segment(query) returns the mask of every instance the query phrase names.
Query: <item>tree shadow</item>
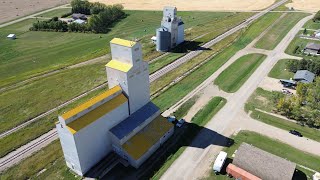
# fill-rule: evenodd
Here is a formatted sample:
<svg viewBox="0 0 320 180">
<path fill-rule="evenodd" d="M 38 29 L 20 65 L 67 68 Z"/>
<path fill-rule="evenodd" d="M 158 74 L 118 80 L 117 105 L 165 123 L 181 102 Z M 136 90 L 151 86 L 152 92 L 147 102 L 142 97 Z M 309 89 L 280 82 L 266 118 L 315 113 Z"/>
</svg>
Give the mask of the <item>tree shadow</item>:
<svg viewBox="0 0 320 180">
<path fill-rule="evenodd" d="M 193 123 L 187 123 L 181 128 L 176 128 L 174 133 L 172 137 L 170 137 L 168 141 L 161 145 L 161 147 L 151 156 L 137 169 L 130 166 L 126 167 L 121 164 L 119 164 L 101 178 L 102 179 L 150 179 L 154 176 L 156 172 L 162 168 L 164 164 L 178 153 L 182 153 L 182 148 L 187 147 L 191 147 L 204 149 L 211 145 L 226 147 L 230 147 L 234 142 L 233 140 L 207 128 L 197 125 Z M 224 171 L 225 172 L 226 167 L 232 160 L 228 159 L 228 163 L 225 164 Z"/>
</svg>

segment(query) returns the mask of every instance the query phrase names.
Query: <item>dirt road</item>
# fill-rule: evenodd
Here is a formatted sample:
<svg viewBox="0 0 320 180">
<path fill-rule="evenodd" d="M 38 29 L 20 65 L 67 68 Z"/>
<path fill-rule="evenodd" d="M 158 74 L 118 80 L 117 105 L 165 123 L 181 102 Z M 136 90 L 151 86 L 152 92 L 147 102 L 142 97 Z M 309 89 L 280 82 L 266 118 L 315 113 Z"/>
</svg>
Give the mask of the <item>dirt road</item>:
<svg viewBox="0 0 320 180">
<path fill-rule="evenodd" d="M 188 147 L 171 166 L 161 178 L 162 179 L 197 179 L 202 177 L 206 172 L 210 171 L 210 166 L 213 161 L 215 154 L 222 148 L 219 138 L 224 136 L 228 137 L 240 129 L 246 129 L 246 124 L 242 123 L 242 121 L 238 121 L 239 115 L 243 114 L 244 104 L 260 83 L 279 59 L 282 59 L 285 50 L 289 44 L 293 39 L 305 22 L 312 18 L 312 16 L 308 16 L 300 21 L 286 36 L 273 51 L 267 53 L 268 56 L 265 60 L 246 82 L 239 90 L 230 97 L 227 103 L 206 126 L 206 131 L 210 130 L 216 134 L 216 135 L 210 137 L 211 144 L 207 144 L 208 137 L 206 137 L 207 132 L 200 132 L 193 142 L 192 147 Z M 270 131 L 276 131 L 273 137 L 291 145 L 295 143 L 304 144 L 309 147 L 295 147 L 304 151 L 315 154 L 318 154 L 320 147 L 320 143 L 303 138 L 297 139 L 282 135 L 287 132 L 277 128 L 266 126 L 262 126 L 259 122 L 254 126 L 248 126 L 247 129 L 254 130 L 265 135 L 268 135 Z M 245 54 L 252 53 L 252 48 L 249 44 L 249 46 L 236 54 L 227 63 L 232 62 Z M 213 76 L 209 78 L 211 83 L 215 78 L 216 74 L 213 74 Z M 249 115 L 243 118 L 250 121 Z M 317 147 L 316 150 L 311 148 Z"/>
</svg>

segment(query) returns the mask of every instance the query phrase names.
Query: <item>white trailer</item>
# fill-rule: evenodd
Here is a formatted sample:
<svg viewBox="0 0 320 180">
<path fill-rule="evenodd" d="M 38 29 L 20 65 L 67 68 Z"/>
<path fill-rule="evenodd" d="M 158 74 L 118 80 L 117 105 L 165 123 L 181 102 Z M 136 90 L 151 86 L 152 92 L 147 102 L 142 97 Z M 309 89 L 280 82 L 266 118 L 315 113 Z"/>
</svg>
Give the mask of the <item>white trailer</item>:
<svg viewBox="0 0 320 180">
<path fill-rule="evenodd" d="M 320 173 L 318 172 L 316 172 L 313 176 L 313 180 L 320 180 Z"/>
<path fill-rule="evenodd" d="M 213 167 L 213 171 L 217 174 L 218 172 L 219 174 L 227 158 L 227 153 L 222 151 L 221 150 L 215 161 Z"/>
</svg>

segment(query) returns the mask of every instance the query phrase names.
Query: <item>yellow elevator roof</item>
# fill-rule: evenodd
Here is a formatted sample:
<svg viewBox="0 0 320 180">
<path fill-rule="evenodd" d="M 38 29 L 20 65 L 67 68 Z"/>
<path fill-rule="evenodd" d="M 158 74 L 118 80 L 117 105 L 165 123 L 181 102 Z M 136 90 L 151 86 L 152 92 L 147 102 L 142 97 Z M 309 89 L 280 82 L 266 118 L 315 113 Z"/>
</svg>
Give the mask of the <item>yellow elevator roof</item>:
<svg viewBox="0 0 320 180">
<path fill-rule="evenodd" d="M 67 125 L 68 128 L 71 133 L 74 134 L 78 131 L 95 121 L 118 107 L 128 101 L 126 97 L 121 93 L 122 94 L 120 94 L 114 98 L 99 106 L 93 110 L 68 124 Z"/>
<path fill-rule="evenodd" d="M 130 64 L 121 62 L 117 60 L 112 60 L 105 66 L 111 68 L 124 72 L 128 72 L 132 67 L 132 65 Z"/>
<path fill-rule="evenodd" d="M 127 142 L 122 145 L 123 149 L 131 156 L 136 160 L 137 160 L 143 156 L 153 145 L 159 141 L 161 137 L 163 137 L 165 133 L 166 133 L 173 127 L 172 123 L 168 122 L 165 118 L 160 115 L 139 132 L 128 140 Z"/>
<path fill-rule="evenodd" d="M 64 113 L 61 117 L 65 120 L 66 120 L 77 114 L 90 107 L 104 99 L 120 91 L 121 91 L 121 87 L 118 85 L 97 96 L 82 104 L 69 111 Z"/>
<path fill-rule="evenodd" d="M 118 38 L 115 38 L 110 41 L 112 42 L 110 43 L 115 44 L 127 47 L 133 47 L 136 43 L 137 42 L 122 39 Z"/>
</svg>

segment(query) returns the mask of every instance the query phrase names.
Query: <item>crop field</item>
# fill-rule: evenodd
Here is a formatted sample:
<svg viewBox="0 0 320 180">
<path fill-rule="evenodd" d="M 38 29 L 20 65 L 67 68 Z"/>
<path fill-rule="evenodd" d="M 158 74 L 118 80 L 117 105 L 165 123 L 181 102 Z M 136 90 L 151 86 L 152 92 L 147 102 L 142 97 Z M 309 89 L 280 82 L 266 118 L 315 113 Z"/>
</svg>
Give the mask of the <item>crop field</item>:
<svg viewBox="0 0 320 180">
<path fill-rule="evenodd" d="M 300 20 L 308 15 L 309 14 L 303 13 L 287 13 L 284 17 L 269 30 L 256 44 L 255 47 L 257 48 L 269 50 L 273 50 L 287 34 Z"/>
<path fill-rule="evenodd" d="M 232 159 L 232 155 L 235 151 L 240 146 L 242 142 L 245 142 L 263 150 L 278 156 L 286 159 L 297 164 L 299 164 L 318 171 L 320 164 L 320 156 L 317 156 L 303 152 L 288 145 L 279 141 L 275 140 L 257 133 L 252 132 L 248 131 L 240 131 L 237 135 L 232 137 L 234 140 L 234 145 L 228 148 L 225 148 L 222 150 L 228 153 L 228 157 Z M 211 179 L 224 180 L 231 179 L 224 175 L 215 175 L 212 171 L 207 179 Z M 298 166 L 296 168 L 303 172 L 304 174 L 309 176 L 313 175 L 313 172 L 303 169 Z"/>
<path fill-rule="evenodd" d="M 246 81 L 259 66 L 264 60 L 267 56 L 260 54 L 250 54 L 242 57 L 237 60 L 218 76 L 214 83 L 220 87 L 220 88 L 226 92 L 236 92 Z"/>
<path fill-rule="evenodd" d="M 156 11 L 125 11 L 128 15 L 125 19 L 114 25 L 110 32 L 106 34 L 78 33 L 42 32 L 29 31 L 30 26 L 37 19 L 29 19 L 0 29 L 0 44 L 2 44 L 2 50 L 0 53 L 0 78 L 0 87 L 27 79 L 33 76 L 61 68 L 97 57 L 104 55 L 109 53 L 109 42 L 112 38 L 117 37 L 133 40 L 137 39 L 146 38 L 142 48 L 149 51 L 143 51 L 146 58 L 155 51 L 154 46 L 149 38 L 155 34 L 155 29 L 160 26 L 160 22 L 162 17 L 162 12 Z M 234 19 L 232 23 L 222 27 L 228 28 L 235 25 L 248 16 L 251 13 L 240 13 L 236 14 L 232 13 L 198 12 L 182 12 L 178 14 L 182 17 L 186 25 L 186 29 L 205 24 L 209 24 L 227 16 Z M 6 39 L 5 36 L 10 33 L 17 33 L 17 40 L 13 41 Z"/>
<path fill-rule="evenodd" d="M 289 79 L 293 77 L 294 73 L 288 71 L 286 64 L 291 60 L 287 59 L 281 59 L 283 60 L 279 60 L 269 73 L 268 76 L 273 78 L 280 79 Z"/>
</svg>

